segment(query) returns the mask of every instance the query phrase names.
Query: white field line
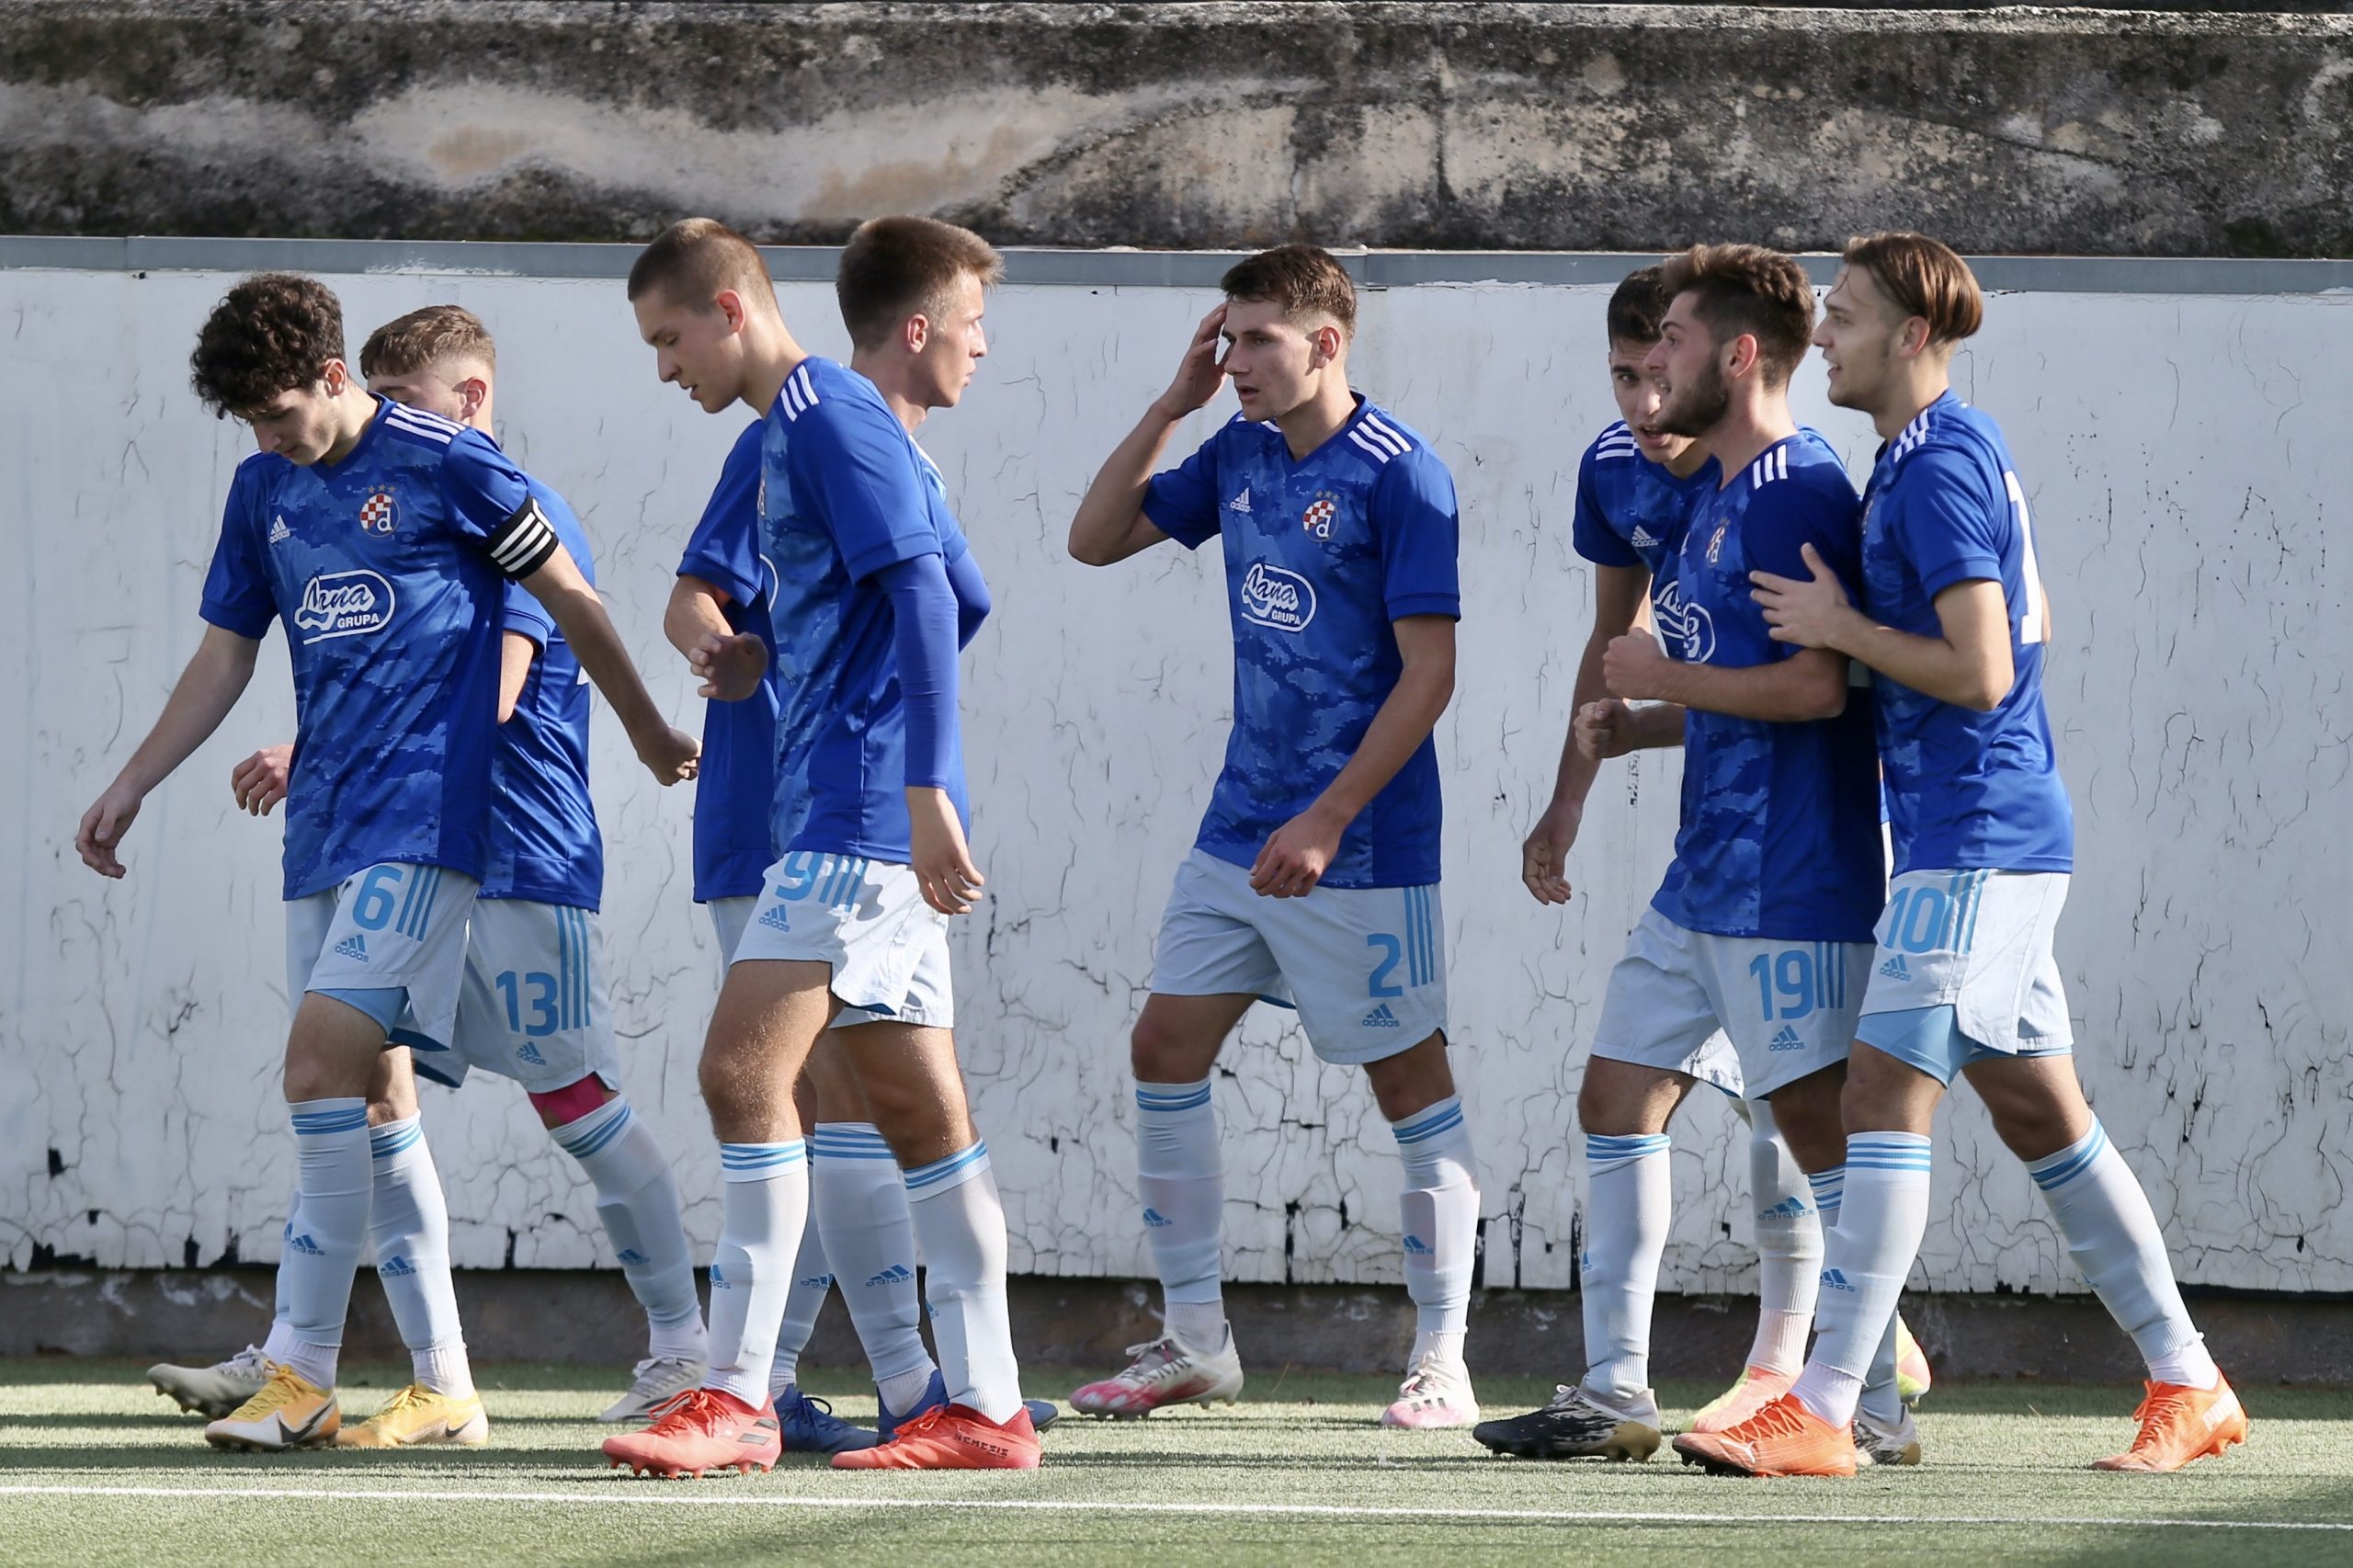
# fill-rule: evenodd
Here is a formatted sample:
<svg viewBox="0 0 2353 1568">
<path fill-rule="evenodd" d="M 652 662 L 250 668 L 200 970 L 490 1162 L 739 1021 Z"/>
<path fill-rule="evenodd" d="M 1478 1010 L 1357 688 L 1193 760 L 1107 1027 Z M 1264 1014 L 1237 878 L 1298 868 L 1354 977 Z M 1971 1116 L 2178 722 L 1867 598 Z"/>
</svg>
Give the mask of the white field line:
<svg viewBox="0 0 2353 1568">
<path fill-rule="evenodd" d="M 2288 1531 L 2353 1532 L 2353 1522 L 2220 1519 L 2177 1517 L 1692 1512 L 1336 1506 L 1310 1504 L 1057 1500 L 981 1498 L 725 1495 L 716 1492 L 612 1489 L 575 1492 L 135 1486 L 0 1484 L 0 1496 L 51 1496 L 308 1502 L 544 1504 L 597 1506 L 663 1506 L 834 1510 L 943 1509 L 973 1511 L 1180 1516 L 1280 1516 L 1306 1518 L 1562 1523 L 1639 1523 L 1742 1525 L 1789 1524 L 1882 1528 L 1944 1525 L 2107 1528 L 2120 1527 Z"/>
</svg>

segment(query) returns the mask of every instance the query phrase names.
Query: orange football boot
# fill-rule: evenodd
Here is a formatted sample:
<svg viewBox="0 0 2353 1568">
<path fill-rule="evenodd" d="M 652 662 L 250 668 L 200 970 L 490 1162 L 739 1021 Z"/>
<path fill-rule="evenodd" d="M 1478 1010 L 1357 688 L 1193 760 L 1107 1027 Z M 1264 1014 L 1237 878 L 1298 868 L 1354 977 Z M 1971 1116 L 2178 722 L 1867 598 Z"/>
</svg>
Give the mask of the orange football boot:
<svg viewBox="0 0 2353 1568">
<path fill-rule="evenodd" d="M 1711 1473 L 1764 1476 L 1854 1476 L 1858 1467 L 1851 1428 L 1836 1426 L 1814 1415 L 1792 1392 L 1773 1401 L 1745 1421 L 1718 1433 L 1686 1433 L 1674 1438 L 1674 1447 L 1688 1463 L 1700 1464 Z"/>
<path fill-rule="evenodd" d="M 837 1469 L 961 1470 L 1034 1469 L 1040 1463 L 1041 1446 L 1026 1408 L 1018 1410 L 1003 1424 L 992 1422 L 977 1409 L 953 1403 L 929 1410 L 900 1426 L 892 1440 L 870 1448 L 835 1454 L 831 1466 Z"/>
<path fill-rule="evenodd" d="M 723 1393 L 698 1387 L 675 1399 L 645 1430 L 606 1438 L 600 1448 L 614 1467 L 670 1478 L 700 1477 L 711 1470 L 769 1471 L 782 1452 L 779 1423 L 771 1404 L 755 1410 Z"/>
<path fill-rule="evenodd" d="M 2246 1441 L 2250 1422 L 2228 1381 L 2219 1377 L 2212 1390 L 2200 1390 L 2181 1385 L 2147 1382 L 2145 1397 L 2135 1413 L 2141 1429 L 2129 1451 L 2096 1461 L 2092 1467 L 2097 1470 L 2165 1473 L 2181 1470 L 2200 1458 L 2221 1456 L 2229 1446 Z"/>
<path fill-rule="evenodd" d="M 1756 1415 L 1765 1405 L 1789 1392 L 1795 1381 L 1796 1373 L 1777 1371 L 1751 1365 L 1745 1369 L 1733 1385 L 1699 1411 L 1688 1430 L 1703 1434 L 1725 1431 Z"/>
</svg>

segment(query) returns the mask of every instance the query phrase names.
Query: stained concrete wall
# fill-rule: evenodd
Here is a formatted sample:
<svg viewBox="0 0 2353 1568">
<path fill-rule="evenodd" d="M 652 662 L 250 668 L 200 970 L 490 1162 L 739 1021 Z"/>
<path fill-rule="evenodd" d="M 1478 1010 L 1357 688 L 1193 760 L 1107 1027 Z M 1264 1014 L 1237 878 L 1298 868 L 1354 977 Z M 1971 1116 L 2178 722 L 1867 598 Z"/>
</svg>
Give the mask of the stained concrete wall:
<svg viewBox="0 0 2353 1568">
<path fill-rule="evenodd" d="M 1925 227 L 1970 250 L 2105 255 L 2353 255 L 2353 17 L 2227 12 L 1419 4 L 960 5 L 545 5 L 491 0 L 374 0 L 332 5 L 180 0 L 65 0 L 0 7 L 0 229 L 28 233 L 640 239 L 685 211 L 710 211 L 765 239 L 832 242 L 878 210 L 936 211 L 1009 244 L 1247 246 L 1290 237 L 1381 247 L 1642 249 L 1733 237 L 1819 250 L 1870 227 Z"/>
<path fill-rule="evenodd" d="M 2186 1278 L 2219 1287 L 2353 1291 L 2353 1058 L 2348 761 L 2353 682 L 2342 528 L 2353 462 L 2335 388 L 2353 350 L 2353 294 L 2090 293 L 2002 292 L 1960 365 L 1962 390 L 2007 426 L 2055 609 L 2049 694 L 2083 848 L 2059 947 L 2091 1095 L 2153 1198 Z M 280 638 L 238 712 L 142 813 L 119 884 L 93 878 L 69 847 L 74 823 L 151 722 L 197 636 L 196 597 L 244 432 L 205 416 L 185 389 L 186 350 L 227 272 L 0 270 L 0 548 L 15 564 L 0 640 L 0 1264 L 22 1268 L 50 1255 L 139 1268 L 273 1258 L 292 1163 L 276 1078 L 285 1016 L 274 824 L 239 815 L 225 783 L 233 761 L 291 726 Z M 1217 770 L 1231 687 L 1218 552 L 1165 548 L 1099 573 L 1063 554 L 1066 521 L 1095 467 L 1158 390 L 1211 291 L 1118 284 L 1152 274 L 1153 257 L 1100 257 L 1094 284 L 1007 285 L 989 310 L 995 348 L 961 407 L 926 425 L 998 604 L 965 665 L 974 843 L 992 896 L 954 931 L 961 1040 L 1022 1274 L 1127 1278 L 1144 1272 L 1124 1041 L 1150 972 L 1153 926 Z M 1489 1287 L 1570 1286 L 1584 1199 L 1573 1106 L 1606 974 L 1665 865 L 1677 804 L 1673 753 L 1613 764 L 1594 793 L 1565 909 L 1540 909 L 1518 883 L 1518 845 L 1550 782 L 1591 596 L 1567 528 L 1578 454 L 1612 416 L 1600 350 L 1606 286 L 1498 285 L 1475 273 L 1367 292 L 1354 379 L 1428 437 L 1462 491 L 1465 606 L 1460 692 L 1438 735 L 1447 801 L 1445 904 L 1460 1073 L 1481 1156 Z M 743 417 L 706 418 L 654 379 L 616 279 L 382 271 L 389 248 L 351 252 L 334 279 L 355 328 L 454 298 L 499 334 L 505 443 L 581 510 L 618 622 L 673 715 L 694 723 L 699 704 L 658 624 L 679 549 Z M 1398 1278 L 1397 1160 L 1358 1074 L 1319 1067 L 1286 1014 L 1257 1008 L 1229 1051 L 1217 1094 L 1231 1171 L 1225 1229 L 1236 1279 L 1366 1284 Z M 717 973 L 707 926 L 688 901 L 688 795 L 652 788 L 606 715 L 597 725 L 597 795 L 611 854 L 604 922 L 630 1091 L 673 1155 L 704 1256 L 717 1229 L 716 1157 L 692 1072 Z M 590 1194 L 506 1083 L 426 1096 L 462 1267 L 610 1265 Z M 2078 1287 L 2023 1173 L 1964 1096 L 1944 1117 L 1921 1289 L 1974 1292 Z M 1724 1108 L 1706 1095 L 1677 1123 L 1669 1290 L 1743 1290 L 1753 1279 L 1744 1156 Z M 1859 467 L 1875 445 L 1867 425 L 1827 405 L 1814 360 L 1796 381 L 1799 408 Z M 790 282 L 783 306 L 817 352 L 846 351 L 828 287 Z M 1178 435 L 1184 451 L 1231 407 L 1222 403 Z"/>
</svg>

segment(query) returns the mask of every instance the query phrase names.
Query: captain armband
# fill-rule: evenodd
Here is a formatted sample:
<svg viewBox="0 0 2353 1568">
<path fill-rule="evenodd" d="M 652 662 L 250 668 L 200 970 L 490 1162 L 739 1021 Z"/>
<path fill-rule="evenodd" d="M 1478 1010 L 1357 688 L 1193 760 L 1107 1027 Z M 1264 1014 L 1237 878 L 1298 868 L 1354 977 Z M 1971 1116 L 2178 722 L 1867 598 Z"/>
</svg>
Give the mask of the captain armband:
<svg viewBox="0 0 2353 1568">
<path fill-rule="evenodd" d="M 527 496 L 522 505 L 488 535 L 487 547 L 492 561 L 506 578 L 517 580 L 528 577 L 547 563 L 560 548 L 560 539 L 535 497 Z"/>
</svg>

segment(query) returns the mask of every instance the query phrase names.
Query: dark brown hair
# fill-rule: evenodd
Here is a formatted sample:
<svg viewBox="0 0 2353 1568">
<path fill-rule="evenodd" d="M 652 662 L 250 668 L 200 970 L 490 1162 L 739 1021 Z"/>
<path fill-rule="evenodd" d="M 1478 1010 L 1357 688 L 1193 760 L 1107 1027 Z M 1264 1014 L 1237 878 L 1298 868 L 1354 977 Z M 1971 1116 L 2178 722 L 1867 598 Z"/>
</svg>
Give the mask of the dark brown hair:
<svg viewBox="0 0 2353 1568">
<path fill-rule="evenodd" d="M 1356 314 L 1356 295 L 1353 278 L 1331 254 L 1318 246 L 1294 243 L 1261 252 L 1238 263 L 1223 275 L 1220 285 L 1230 301 L 1272 302 L 1281 307 L 1287 318 L 1295 322 L 1313 315 L 1328 316 L 1339 324 L 1345 335 L 1353 335 Z"/>
<path fill-rule="evenodd" d="M 707 312 L 720 291 L 733 290 L 752 303 L 764 298 L 774 307 L 773 284 L 763 258 L 751 241 L 716 220 L 697 217 L 675 222 L 645 248 L 632 265 L 627 281 L 627 296 L 633 302 L 650 291 L 660 291 L 670 302 Z"/>
<path fill-rule="evenodd" d="M 1612 347 L 1621 342 L 1640 346 L 1653 344 L 1661 336 L 1661 324 L 1672 299 L 1662 287 L 1663 267 L 1654 264 L 1628 274 L 1615 289 L 1607 307 L 1607 332 Z"/>
<path fill-rule="evenodd" d="M 322 379 L 327 363 L 344 358 L 343 322 L 339 301 L 324 284 L 310 277 L 287 273 L 261 273 L 245 278 L 231 289 L 204 323 L 190 359 L 191 385 L 201 401 L 221 415 L 253 416 L 283 392 L 312 386 Z"/>
<path fill-rule="evenodd" d="M 368 338 L 359 354 L 362 376 L 408 376 L 452 358 L 471 357 L 495 369 L 495 347 L 491 333 L 477 316 L 460 306 L 444 304 L 425 307 L 381 325 Z"/>
<path fill-rule="evenodd" d="M 1916 233 L 1889 232 L 1850 239 L 1841 257 L 1846 267 L 1868 272 L 1880 289 L 1906 318 L 1917 316 L 1927 322 L 1931 344 L 1953 344 L 1974 335 L 1983 324 L 1983 294 L 1971 268 L 1958 254 L 1940 242 Z"/>
<path fill-rule="evenodd" d="M 1786 254 L 1754 244 L 1701 244 L 1663 263 L 1661 286 L 1670 301 L 1686 292 L 1696 292 L 1695 311 L 1719 342 L 1745 333 L 1756 338 L 1767 386 L 1783 385 L 1805 356 L 1813 325 L 1814 303 L 1811 282 L 1802 266 Z"/>
<path fill-rule="evenodd" d="M 920 312 L 937 323 L 948 311 L 955 287 L 966 276 L 975 277 L 985 289 L 1003 280 L 1004 260 L 988 243 L 968 229 L 924 216 L 888 216 L 865 222 L 853 234 L 840 256 L 835 290 L 843 319 L 856 347 L 873 348 L 911 315 Z"/>
</svg>

